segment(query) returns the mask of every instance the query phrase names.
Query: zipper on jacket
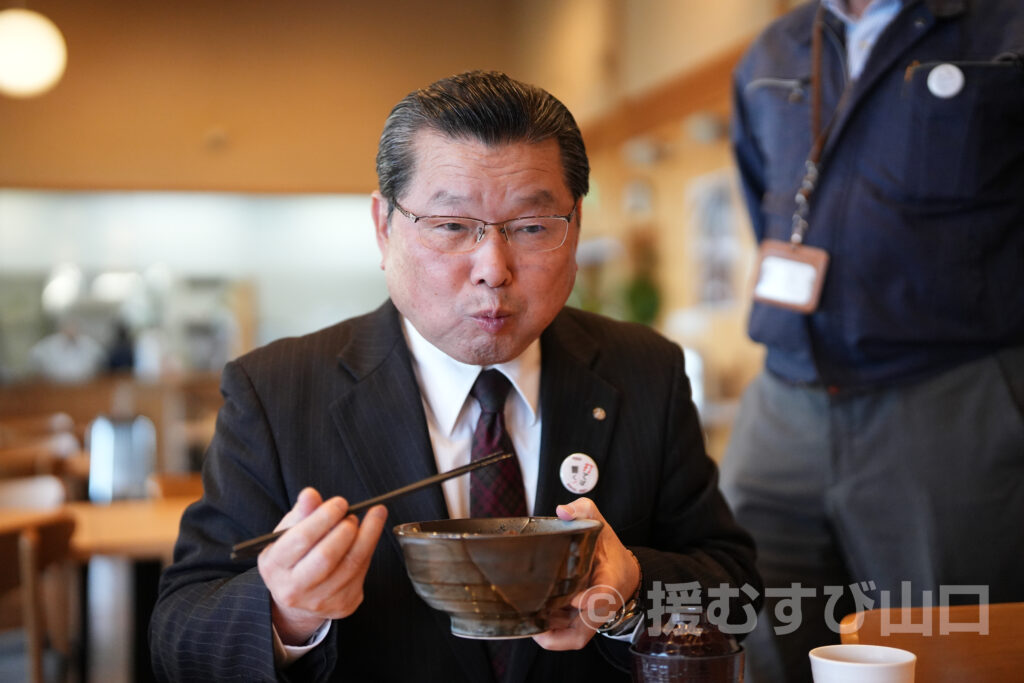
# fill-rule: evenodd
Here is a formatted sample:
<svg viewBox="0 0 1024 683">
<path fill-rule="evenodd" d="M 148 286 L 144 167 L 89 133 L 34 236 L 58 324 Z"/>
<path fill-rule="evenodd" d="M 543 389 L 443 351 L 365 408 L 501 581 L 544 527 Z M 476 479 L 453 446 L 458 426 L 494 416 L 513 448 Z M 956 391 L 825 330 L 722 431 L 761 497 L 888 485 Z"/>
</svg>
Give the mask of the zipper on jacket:
<svg viewBox="0 0 1024 683">
<path fill-rule="evenodd" d="M 756 89 L 769 87 L 789 90 L 788 98 L 789 102 L 794 103 L 801 101 L 806 93 L 806 87 L 809 83 L 809 79 L 793 79 L 770 77 L 763 77 L 752 80 L 745 85 L 744 90 L 745 95 Z"/>
</svg>

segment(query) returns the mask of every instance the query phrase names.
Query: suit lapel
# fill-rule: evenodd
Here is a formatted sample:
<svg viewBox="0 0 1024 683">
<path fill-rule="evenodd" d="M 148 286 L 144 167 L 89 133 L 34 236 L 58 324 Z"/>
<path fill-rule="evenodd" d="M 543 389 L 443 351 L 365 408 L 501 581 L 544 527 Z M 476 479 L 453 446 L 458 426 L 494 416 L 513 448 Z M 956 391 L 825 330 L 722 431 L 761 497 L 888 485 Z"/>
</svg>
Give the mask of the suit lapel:
<svg viewBox="0 0 1024 683">
<path fill-rule="evenodd" d="M 366 329 L 357 331 L 339 355 L 339 362 L 354 376 L 355 382 L 346 393 L 337 398 L 329 408 L 345 447 L 344 451 L 369 494 L 374 497 L 437 472 L 418 388 L 412 369 L 409 354 L 403 340 L 398 313 L 390 302 L 366 319 Z M 445 518 L 448 514 L 440 487 L 430 487 L 388 503 L 390 524 Z"/>
<path fill-rule="evenodd" d="M 400 315 L 389 300 L 374 313 L 366 317 L 339 354 L 339 363 L 355 380 L 347 392 L 335 399 L 329 408 L 344 445 L 343 450 L 370 496 L 379 495 L 436 473 L 437 469 L 418 387 L 400 325 Z M 389 511 L 388 528 L 384 531 L 394 551 L 401 556 L 401 548 L 390 528 L 402 523 L 447 518 L 447 510 L 441 488 L 435 486 L 391 501 L 387 506 Z M 491 670 L 485 649 L 480 642 L 450 637 L 446 637 L 469 680 L 487 680 Z M 450 619 L 445 613 L 431 609 L 435 627 L 445 634 L 450 633 Z"/>
<path fill-rule="evenodd" d="M 559 472 L 563 459 L 574 453 L 583 453 L 591 457 L 597 465 L 599 475 L 608 455 L 608 450 L 618 413 L 619 392 L 592 369 L 600 352 L 597 344 L 575 321 L 563 312 L 542 336 L 541 410 L 543 422 L 535 515 L 553 515 L 555 506 L 576 499 L 578 495 L 567 490 L 562 483 Z M 598 498 L 609 482 L 600 480 L 600 475 L 595 489 L 585 495 Z"/>
</svg>

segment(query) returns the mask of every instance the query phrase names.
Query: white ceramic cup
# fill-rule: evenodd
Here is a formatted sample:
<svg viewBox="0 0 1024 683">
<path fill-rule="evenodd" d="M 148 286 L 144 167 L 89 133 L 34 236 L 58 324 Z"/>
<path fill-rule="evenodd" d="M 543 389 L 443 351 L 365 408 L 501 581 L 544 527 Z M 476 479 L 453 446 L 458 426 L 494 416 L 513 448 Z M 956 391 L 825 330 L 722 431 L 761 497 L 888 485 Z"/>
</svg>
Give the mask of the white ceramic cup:
<svg viewBox="0 0 1024 683">
<path fill-rule="evenodd" d="M 809 652 L 814 683 L 913 683 L 916 658 L 914 654 L 905 650 L 882 646 L 853 644 L 821 646 Z"/>
</svg>

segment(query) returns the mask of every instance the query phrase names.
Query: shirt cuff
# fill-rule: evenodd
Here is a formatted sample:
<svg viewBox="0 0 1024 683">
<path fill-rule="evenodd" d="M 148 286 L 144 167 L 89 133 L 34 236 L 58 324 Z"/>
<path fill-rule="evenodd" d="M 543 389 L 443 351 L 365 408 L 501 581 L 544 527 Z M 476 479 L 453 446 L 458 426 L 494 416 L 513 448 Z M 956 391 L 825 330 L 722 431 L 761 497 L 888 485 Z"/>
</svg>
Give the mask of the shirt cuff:
<svg viewBox="0 0 1024 683">
<path fill-rule="evenodd" d="M 303 645 L 291 646 L 283 644 L 275 627 L 272 624 L 275 666 L 279 669 L 285 668 L 322 643 L 330 629 L 331 621 L 326 619 Z"/>
<path fill-rule="evenodd" d="M 612 635 L 609 633 L 602 633 L 603 636 L 610 639 L 625 642 L 632 643 L 640 630 L 644 625 L 646 620 L 641 613 L 641 617 L 637 622 L 632 630 L 626 633 L 617 635 Z"/>
</svg>

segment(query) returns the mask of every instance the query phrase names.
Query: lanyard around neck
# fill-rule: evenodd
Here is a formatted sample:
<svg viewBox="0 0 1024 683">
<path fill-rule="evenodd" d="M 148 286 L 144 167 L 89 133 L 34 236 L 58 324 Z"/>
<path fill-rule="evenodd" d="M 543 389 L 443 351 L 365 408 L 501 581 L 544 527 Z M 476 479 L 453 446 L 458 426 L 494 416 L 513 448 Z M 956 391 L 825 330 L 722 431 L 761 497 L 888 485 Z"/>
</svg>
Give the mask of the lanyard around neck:
<svg viewBox="0 0 1024 683">
<path fill-rule="evenodd" d="M 822 107 L 821 103 L 822 97 L 823 42 L 825 6 L 820 2 L 815 15 L 812 32 L 810 85 L 811 89 L 810 116 L 810 127 L 812 143 L 805 165 L 805 175 L 795 197 L 796 207 L 793 218 L 790 241 L 794 244 L 801 244 L 809 228 L 807 220 L 810 198 L 816 187 L 819 175 L 821 155 L 839 113 L 844 108 L 850 88 L 849 84 L 845 87 L 830 121 L 823 128 L 821 119 Z"/>
</svg>

